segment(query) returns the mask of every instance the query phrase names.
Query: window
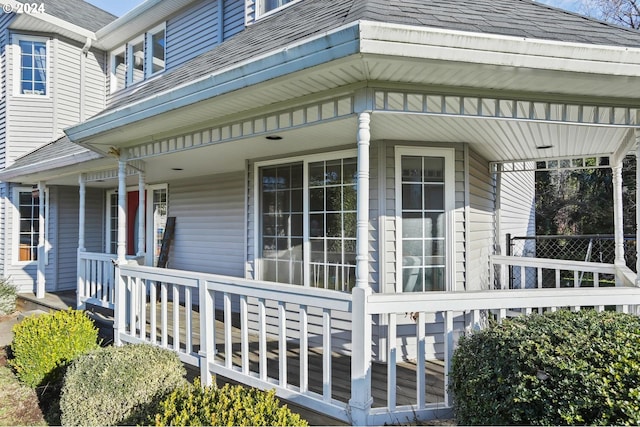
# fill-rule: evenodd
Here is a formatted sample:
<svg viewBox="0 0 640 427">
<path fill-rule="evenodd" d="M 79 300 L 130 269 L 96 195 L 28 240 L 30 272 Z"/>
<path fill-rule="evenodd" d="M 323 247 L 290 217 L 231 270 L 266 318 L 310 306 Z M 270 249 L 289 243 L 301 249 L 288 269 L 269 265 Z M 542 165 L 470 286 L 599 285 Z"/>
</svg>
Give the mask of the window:
<svg viewBox="0 0 640 427">
<path fill-rule="evenodd" d="M 118 50 L 112 53 L 111 80 L 111 91 L 114 92 L 124 88 L 126 84 L 126 69 L 125 52 L 125 48 L 123 47 Z"/>
<path fill-rule="evenodd" d="M 18 63 L 19 69 L 19 78 L 16 79 L 18 86 L 16 93 L 26 95 L 36 95 L 40 96 L 47 95 L 47 43 L 46 39 L 34 38 L 21 38 L 18 40 L 19 54 L 19 59 Z"/>
<path fill-rule="evenodd" d="M 166 38 L 165 24 L 164 23 L 130 41 L 123 46 L 111 52 L 111 63 L 110 67 L 111 81 L 111 93 L 141 81 L 165 70 Z"/>
<path fill-rule="evenodd" d="M 165 70 L 165 31 L 164 27 L 161 29 L 149 32 L 147 44 L 149 47 L 149 52 L 147 56 L 149 61 L 149 63 L 147 67 L 149 71 L 149 76 Z"/>
<path fill-rule="evenodd" d="M 259 219 L 260 228 L 257 240 L 261 279 L 275 282 L 296 284 L 343 291 L 350 291 L 355 284 L 356 190 L 356 159 L 351 157 L 328 159 L 309 159 L 286 164 L 281 164 L 258 167 Z"/>
<path fill-rule="evenodd" d="M 127 45 L 128 53 L 128 64 L 130 64 L 128 71 L 127 81 L 132 84 L 141 81 L 145 78 L 145 63 L 144 42 L 144 37 Z"/>
<path fill-rule="evenodd" d="M 38 253 L 39 230 L 40 201 L 38 193 L 31 190 L 19 189 L 17 192 L 18 216 L 18 255 L 17 260 L 23 262 L 36 261 Z"/>
<path fill-rule="evenodd" d="M 259 16 L 282 7 L 289 3 L 290 3 L 294 0 L 260 0 L 259 5 Z"/>
<path fill-rule="evenodd" d="M 452 241 L 452 225 L 449 217 L 452 211 L 452 197 L 453 173 L 452 154 L 444 150 L 424 155 L 417 150 L 406 149 L 401 150 L 396 161 L 397 199 L 397 208 L 400 229 L 398 250 L 400 263 L 398 269 L 401 273 L 401 292 L 448 291 L 448 277 L 451 257 L 447 254 Z"/>
<path fill-rule="evenodd" d="M 162 245 L 162 242 L 167 221 L 168 197 L 168 192 L 166 184 L 157 187 L 152 190 L 151 210 L 153 229 L 152 237 L 153 241 L 152 245 L 153 249 L 153 256 L 152 265 L 156 266 Z"/>
</svg>

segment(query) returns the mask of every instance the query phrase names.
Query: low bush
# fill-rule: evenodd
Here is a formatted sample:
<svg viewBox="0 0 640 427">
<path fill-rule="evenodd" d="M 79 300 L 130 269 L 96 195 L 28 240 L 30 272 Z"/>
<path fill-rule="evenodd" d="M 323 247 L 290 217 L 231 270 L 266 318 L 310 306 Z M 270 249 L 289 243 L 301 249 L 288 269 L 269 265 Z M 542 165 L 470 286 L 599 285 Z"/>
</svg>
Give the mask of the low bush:
<svg viewBox="0 0 640 427">
<path fill-rule="evenodd" d="M 15 286 L 6 279 L 0 279 L 0 315 L 5 315 L 13 313 L 15 311 L 16 307 L 17 290 L 16 290 Z"/>
<path fill-rule="evenodd" d="M 70 310 L 27 317 L 13 327 L 14 337 L 11 346 L 12 357 L 9 362 L 21 381 L 33 388 L 40 386 L 56 384 L 62 380 L 66 367 L 78 356 L 94 349 L 98 348 L 98 332 L 93 323 L 82 311 Z"/>
<path fill-rule="evenodd" d="M 462 338 L 454 354 L 450 379 L 450 386 L 455 398 L 454 408 L 458 424 L 505 425 L 640 425 L 640 319 L 635 316 L 614 312 L 597 312 L 590 310 L 575 312 L 562 310 L 554 313 L 537 314 L 512 319 Z"/>
<path fill-rule="evenodd" d="M 221 388 L 213 386 L 201 388 L 198 380 L 193 385 L 189 384 L 177 389 L 160 403 L 160 412 L 150 422 L 158 426 L 170 425 L 175 426 L 230 425 L 241 426 L 306 426 L 309 424 L 297 414 L 291 412 L 287 406 L 281 406 L 273 391 L 264 392 L 257 389 L 226 385 Z"/>
<path fill-rule="evenodd" d="M 176 388 L 187 383 L 185 369 L 175 352 L 144 344 L 137 344 L 118 347 L 106 347 L 84 355 L 73 362 L 65 375 L 60 402 L 61 414 L 61 424 L 66 425 L 133 425 L 143 423 L 153 414 L 157 412 L 158 403 Z"/>
</svg>

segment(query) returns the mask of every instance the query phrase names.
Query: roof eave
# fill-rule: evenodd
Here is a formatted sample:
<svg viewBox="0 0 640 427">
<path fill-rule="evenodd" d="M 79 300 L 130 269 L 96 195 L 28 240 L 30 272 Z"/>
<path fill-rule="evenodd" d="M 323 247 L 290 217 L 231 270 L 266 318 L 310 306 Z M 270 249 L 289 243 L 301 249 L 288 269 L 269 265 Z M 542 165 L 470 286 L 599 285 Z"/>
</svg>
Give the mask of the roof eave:
<svg viewBox="0 0 640 427">
<path fill-rule="evenodd" d="M 162 0 L 147 0 L 96 32 L 98 40 L 95 45 L 104 50 L 110 50 L 116 48 L 138 34 L 143 30 L 157 23 L 166 19 L 186 6 L 195 0 L 176 0 L 169 2 Z"/>
<path fill-rule="evenodd" d="M 278 50 L 226 68 L 200 79 L 153 96 L 144 100 L 98 116 L 83 123 L 68 128 L 64 131 L 72 142 L 85 143 L 93 136 L 105 132 L 179 108 L 234 91 L 242 89 L 279 77 L 354 54 L 359 51 L 359 23 L 356 22 L 294 45 L 290 45 Z"/>
<path fill-rule="evenodd" d="M 75 153 L 48 160 L 19 167 L 8 167 L 7 169 L 0 171 L 0 181 L 11 182 L 17 178 L 21 178 L 30 175 L 45 173 L 52 173 L 57 169 L 66 167 L 101 158 L 101 155 L 91 150 L 87 150 L 79 153 Z"/>
<path fill-rule="evenodd" d="M 24 30 L 30 30 L 30 24 L 38 22 L 45 23 L 52 26 L 55 32 L 66 36 L 72 39 L 85 42 L 88 39 L 96 41 L 96 33 L 46 13 L 46 11 L 42 13 L 28 13 L 16 14 L 16 17 L 10 25 L 10 28 Z M 16 11 L 18 2 L 14 0 L 0 0 L 0 5 L 11 5 Z"/>
</svg>

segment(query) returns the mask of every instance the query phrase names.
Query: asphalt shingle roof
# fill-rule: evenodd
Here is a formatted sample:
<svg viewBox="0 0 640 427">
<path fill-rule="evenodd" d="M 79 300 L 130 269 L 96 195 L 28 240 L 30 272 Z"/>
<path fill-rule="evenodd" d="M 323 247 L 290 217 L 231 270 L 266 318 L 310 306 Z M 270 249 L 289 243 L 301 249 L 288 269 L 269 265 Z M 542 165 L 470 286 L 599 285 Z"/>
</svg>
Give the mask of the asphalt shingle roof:
<svg viewBox="0 0 640 427">
<path fill-rule="evenodd" d="M 57 140 L 44 145 L 33 151 L 20 157 L 9 167 L 2 171 L 17 169 L 18 168 L 27 166 L 66 156 L 81 154 L 89 151 L 88 149 L 72 142 L 65 135 Z"/>
<path fill-rule="evenodd" d="M 49 0 L 44 3 L 45 12 L 48 14 L 88 30 L 94 32 L 116 19 L 116 16 L 97 7 L 83 0 Z M 23 3 L 31 2 L 28 0 L 17 0 Z"/>
<path fill-rule="evenodd" d="M 529 38 L 602 45 L 640 47 L 640 32 L 591 19 L 580 15 L 527 0 L 303 0 L 259 21 L 207 52 L 174 69 L 168 71 L 154 80 L 139 85 L 136 90 L 111 104 L 105 112 L 115 109 L 208 75 L 216 71 L 261 54 L 281 48 L 295 42 L 339 27 L 355 21 L 362 20 Z"/>
</svg>

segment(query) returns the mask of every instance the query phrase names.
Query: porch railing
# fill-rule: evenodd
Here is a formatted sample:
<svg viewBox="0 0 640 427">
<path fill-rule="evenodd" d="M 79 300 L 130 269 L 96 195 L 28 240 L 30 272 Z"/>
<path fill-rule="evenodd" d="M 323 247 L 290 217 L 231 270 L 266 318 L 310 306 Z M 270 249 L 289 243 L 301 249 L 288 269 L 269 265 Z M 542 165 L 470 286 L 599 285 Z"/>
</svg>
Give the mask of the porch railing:
<svg viewBox="0 0 640 427">
<path fill-rule="evenodd" d="M 115 266 L 116 254 L 110 254 L 78 251 L 78 259 L 77 308 L 82 309 L 86 308 L 86 304 L 90 304 L 110 309 L 114 309 L 115 293 Z M 135 256 L 127 256 L 129 262 L 141 263 L 144 258 Z"/>
<path fill-rule="evenodd" d="M 460 336 L 471 330 L 484 327 L 490 318 L 500 321 L 510 316 L 563 308 L 578 310 L 589 306 L 598 310 L 613 309 L 635 313 L 640 303 L 640 288 L 623 285 L 635 283 L 635 273 L 607 265 L 586 263 L 576 265 L 577 274 L 591 270 L 598 274 L 616 274 L 620 287 L 559 287 L 528 289 L 502 289 L 468 292 L 442 292 L 364 295 L 364 309 L 359 308 L 360 298 L 343 293 L 222 276 L 130 265 L 120 265 L 116 274 L 119 279 L 115 308 L 115 343 L 149 343 L 175 350 L 185 362 L 200 368 L 203 382 L 210 382 L 213 374 L 228 377 L 248 385 L 265 389 L 275 389 L 279 396 L 347 422 L 353 422 L 352 413 L 366 414 L 357 421 L 378 425 L 450 416 L 452 397 L 448 392 L 448 373 L 453 352 Z M 339 366 L 339 356 L 364 355 L 369 374 L 337 385 L 353 372 L 349 365 Z M 372 348 L 357 349 L 350 346 L 363 342 L 353 331 L 372 331 L 372 341 L 384 366 L 374 361 Z M 527 259 L 525 268 L 569 268 L 567 264 L 557 265 L 544 260 Z M 493 265 L 518 265 L 509 257 L 493 257 Z M 443 367 L 442 381 L 433 371 L 439 366 Z M 361 404 L 375 393 L 367 407 Z"/>
</svg>

